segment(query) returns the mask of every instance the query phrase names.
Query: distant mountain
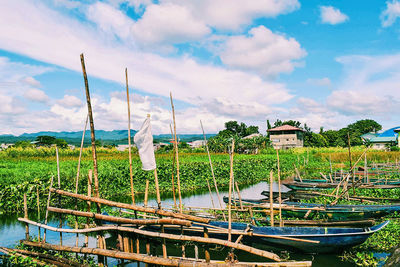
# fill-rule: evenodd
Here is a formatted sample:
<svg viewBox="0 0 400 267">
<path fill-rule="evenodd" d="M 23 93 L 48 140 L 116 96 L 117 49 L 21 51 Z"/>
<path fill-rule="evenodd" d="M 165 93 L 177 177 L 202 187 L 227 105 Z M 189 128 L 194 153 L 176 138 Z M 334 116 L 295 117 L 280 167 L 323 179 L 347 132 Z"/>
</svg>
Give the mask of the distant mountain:
<svg viewBox="0 0 400 267">
<path fill-rule="evenodd" d="M 14 143 L 18 141 L 33 141 L 39 136 L 47 135 L 66 140 L 70 144 L 78 145 L 81 141 L 82 135 L 82 131 L 70 132 L 63 131 L 63 132 L 42 131 L 35 133 L 25 133 L 18 136 L 10 135 L 0 135 L 0 143 Z M 128 130 L 114 130 L 110 131 L 100 130 L 96 130 L 95 133 L 96 140 L 101 140 L 105 144 L 124 144 L 128 143 Z M 179 140 L 183 142 L 191 142 L 191 141 L 203 139 L 203 135 L 199 134 L 183 134 L 178 136 Z M 155 142 L 168 142 L 171 138 L 171 134 L 161 134 L 159 135 L 154 135 L 153 137 Z M 88 145 L 90 142 L 90 130 L 85 131 L 85 145 Z M 131 130 L 131 135 L 132 137 L 136 134 L 137 130 Z M 216 134 L 206 134 L 208 139 Z"/>
<path fill-rule="evenodd" d="M 45 135 L 52 136 L 57 138 L 66 139 L 73 139 L 77 138 L 81 139 L 83 131 L 69 132 L 58 132 L 44 131 L 40 131 L 42 132 L 32 133 L 25 133 L 17 137 L 26 138 L 31 138 L 36 139 L 36 137 Z M 96 139 L 109 140 L 116 140 L 127 139 L 128 137 L 128 130 L 114 130 L 110 131 L 100 130 L 95 130 L 95 135 Z M 90 139 L 90 130 L 85 131 L 85 139 Z M 136 135 L 134 134 L 138 131 L 133 130 L 131 130 L 131 136 Z"/>
</svg>

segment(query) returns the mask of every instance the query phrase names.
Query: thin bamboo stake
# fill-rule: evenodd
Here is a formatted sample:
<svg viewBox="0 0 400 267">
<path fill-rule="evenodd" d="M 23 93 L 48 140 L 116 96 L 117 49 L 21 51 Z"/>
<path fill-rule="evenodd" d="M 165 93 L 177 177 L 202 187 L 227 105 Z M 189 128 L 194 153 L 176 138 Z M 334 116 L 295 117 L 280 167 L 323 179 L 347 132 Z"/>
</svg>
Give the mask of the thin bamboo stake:
<svg viewBox="0 0 400 267">
<path fill-rule="evenodd" d="M 92 191 L 92 175 L 93 173 L 91 169 L 89 169 L 88 174 L 88 189 L 87 191 L 88 197 L 91 197 Z M 88 201 L 87 202 L 87 212 L 91 212 L 91 204 L 90 200 Z M 84 246 L 87 247 L 88 247 L 88 242 L 89 238 L 87 234 L 85 237 L 85 241 Z M 89 227 L 90 220 L 88 216 L 85 226 L 87 230 Z"/>
<path fill-rule="evenodd" d="M 156 188 L 157 199 L 158 209 L 161 209 L 161 202 L 160 193 L 158 180 L 157 169 L 154 169 L 155 184 Z"/>
<path fill-rule="evenodd" d="M 58 184 L 58 188 L 61 188 L 60 179 L 60 166 L 59 161 L 58 148 L 56 145 L 56 152 L 57 170 Z M 62 216 L 63 215 L 59 214 L 59 226 L 61 229 L 62 225 Z M 63 240 L 61 231 L 60 233 L 60 245 L 62 245 Z M 59 196 L 58 199 L 58 205 L 61 206 L 61 196 Z"/>
<path fill-rule="evenodd" d="M 27 196 L 25 192 L 24 194 L 24 218 L 27 219 L 28 219 L 28 215 L 27 200 Z M 29 230 L 29 225 L 27 222 L 25 225 L 25 239 L 28 240 L 30 239 Z"/>
<path fill-rule="evenodd" d="M 178 191 L 179 203 L 179 207 L 181 214 L 183 211 L 183 206 L 181 194 L 180 180 L 179 163 L 179 159 L 178 146 L 177 137 L 176 126 L 175 113 L 172 95 L 172 92 L 170 92 L 170 97 L 172 112 L 173 116 L 174 130 L 175 151 L 176 155 L 177 171 L 177 179 Z"/>
<path fill-rule="evenodd" d="M 131 135 L 130 130 L 131 132 L 130 109 L 130 101 L 129 94 L 128 77 L 127 68 L 125 68 L 126 86 L 127 98 L 128 118 L 128 144 L 129 162 L 130 178 L 131 190 L 132 204 L 135 204 L 134 190 L 133 183 L 133 175 L 132 164 L 131 145 Z"/>
<path fill-rule="evenodd" d="M 282 206 L 281 189 L 280 171 L 280 170 L 279 151 L 276 148 L 277 158 L 278 176 L 278 180 L 279 204 L 279 219 L 280 227 L 283 227 L 282 215 L 281 204 Z M 308 148 L 307 150 L 307 165 L 308 163 Z"/>
<path fill-rule="evenodd" d="M 175 185 L 174 178 L 175 160 L 175 144 L 173 147 L 173 159 L 171 175 L 172 189 L 174 204 L 174 208 L 176 208 L 177 207 L 176 202 L 176 198 Z M 171 123 L 170 125 L 171 137 L 171 141 L 174 140 L 174 135 L 173 133 Z"/>
<path fill-rule="evenodd" d="M 229 189 L 229 193 L 228 212 L 228 240 L 230 243 L 231 239 L 232 223 L 231 205 L 232 197 L 232 189 L 233 171 L 233 157 L 235 144 L 234 143 L 234 139 L 232 139 L 232 147 L 230 155 L 230 172 Z"/>
<path fill-rule="evenodd" d="M 205 143 L 205 145 L 209 161 L 211 172 L 217 196 L 220 206 L 221 210 L 223 208 L 222 201 L 219 192 L 218 187 L 215 176 L 210 154 L 206 137 L 203 125 L 201 119 L 200 122 L 202 130 Z M 224 219 L 226 222 L 226 218 L 224 212 L 223 215 Z"/>
<path fill-rule="evenodd" d="M 239 186 L 238 188 L 238 184 L 239 183 L 235 182 L 236 190 L 237 191 L 240 205 L 240 209 L 243 209 L 242 199 L 240 193 Z"/>
<path fill-rule="evenodd" d="M 332 167 L 331 154 L 329 154 L 329 158 L 330 168 L 330 172 L 332 175 Z"/>
<path fill-rule="evenodd" d="M 364 170 L 365 174 L 364 174 L 367 180 L 368 185 L 369 183 L 368 169 L 367 160 L 367 154 L 365 154 L 364 157 Z"/>
<path fill-rule="evenodd" d="M 39 193 L 39 186 L 36 187 L 37 195 L 37 207 L 38 221 L 40 221 L 40 208 Z M 41 229 L 42 228 L 38 227 L 38 240 L 40 243 L 41 239 Z"/>
<path fill-rule="evenodd" d="M 149 181 L 147 178 L 146 180 L 145 194 L 144 199 L 144 207 L 147 207 L 148 201 L 148 195 L 149 185 Z"/>
<path fill-rule="evenodd" d="M 85 134 L 87 126 L 88 120 L 88 116 L 87 114 L 85 121 L 85 123 L 82 135 L 80 149 L 77 167 L 77 173 L 75 183 L 75 193 L 78 193 L 79 178 L 80 174 L 81 160 L 84 142 Z M 78 233 L 76 236 L 76 240 L 75 245 L 78 246 L 79 238 Z M 75 220 L 75 229 L 78 229 L 78 221 L 76 217 Z M 76 211 L 77 209 L 77 201 L 76 199 L 75 206 Z"/>
<path fill-rule="evenodd" d="M 272 228 L 274 225 L 273 202 L 273 172 L 271 169 L 270 174 L 270 181 L 269 188 L 270 194 L 269 198 L 270 202 L 270 220 Z"/>
<path fill-rule="evenodd" d="M 349 161 L 350 169 L 349 173 L 353 172 L 352 171 L 351 168 L 352 170 L 352 165 L 351 148 L 350 139 L 349 132 L 347 132 L 348 140 L 348 145 Z M 354 177 L 354 175 L 352 175 L 352 183 L 353 195 L 355 195 L 354 182 L 355 182 Z M 347 188 L 347 183 L 346 186 Z"/>
<path fill-rule="evenodd" d="M 51 191 L 53 184 L 53 180 L 54 176 L 51 176 L 49 191 L 47 203 L 46 207 L 45 220 L 45 225 L 47 225 L 48 219 L 48 208 L 50 204 L 51 192 Z M 44 229 L 44 233 L 43 242 L 46 242 L 46 229 Z"/>
</svg>

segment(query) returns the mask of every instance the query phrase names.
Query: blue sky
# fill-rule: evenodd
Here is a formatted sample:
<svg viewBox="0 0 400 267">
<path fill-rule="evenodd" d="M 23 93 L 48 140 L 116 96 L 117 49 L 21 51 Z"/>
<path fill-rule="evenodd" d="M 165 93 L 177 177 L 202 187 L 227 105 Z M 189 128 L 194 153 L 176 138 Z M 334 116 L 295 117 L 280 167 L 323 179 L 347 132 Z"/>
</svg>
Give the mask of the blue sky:
<svg viewBox="0 0 400 267">
<path fill-rule="evenodd" d="M 259 126 L 264 132 L 267 119 L 294 119 L 308 124 L 315 132 L 322 126 L 326 129 L 337 129 L 357 120 L 368 118 L 375 119 L 387 128 L 399 125 L 400 81 L 400 2 L 396 0 L 341 1 L 291 0 L 254 0 L 250 1 L 228 0 L 121 0 L 87 1 L 57 0 L 29 1 L 20 0 L 0 2 L 0 116 L 0 134 L 18 134 L 43 130 L 58 131 L 82 130 L 87 110 L 79 55 L 84 52 L 92 97 L 96 128 L 107 130 L 127 128 L 127 110 L 124 74 L 124 68 L 128 68 L 132 110 L 132 128 L 138 128 L 148 113 L 152 115 L 153 132 L 168 133 L 172 117 L 168 94 L 172 92 L 175 101 L 178 133 L 200 133 L 200 119 L 209 133 L 218 132 L 227 120 L 236 120 Z"/>
</svg>

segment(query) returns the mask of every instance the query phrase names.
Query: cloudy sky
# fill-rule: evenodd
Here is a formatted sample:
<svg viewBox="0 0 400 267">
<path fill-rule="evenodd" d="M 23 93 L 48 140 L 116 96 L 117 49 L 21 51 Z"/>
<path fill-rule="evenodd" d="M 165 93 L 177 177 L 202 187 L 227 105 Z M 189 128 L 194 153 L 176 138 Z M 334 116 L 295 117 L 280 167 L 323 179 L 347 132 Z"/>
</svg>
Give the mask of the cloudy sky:
<svg viewBox="0 0 400 267">
<path fill-rule="evenodd" d="M 24 1 L 0 0 L 0 134 L 18 134 L 43 130 L 58 131 L 82 130 L 87 110 L 79 55 L 84 52 L 92 99 L 96 129 L 127 129 L 127 110 L 124 69 L 128 67 L 132 112 L 132 125 L 136 130 L 149 112 L 152 116 L 154 133 L 169 133 L 171 118 L 169 95 L 171 91 L 175 101 L 178 133 L 200 133 L 200 118 L 209 133 L 218 132 L 225 122 L 232 119 L 259 126 L 265 131 L 266 119 L 294 119 L 307 123 L 316 132 L 320 126 L 335 130 L 359 119 L 369 118 L 377 120 L 386 128 L 399 125 L 400 104 L 400 0 L 370 0 L 366 1 L 344 0 L 327 1 L 307 0 L 124 0 L 84 1 L 60 0 Z"/>
</svg>

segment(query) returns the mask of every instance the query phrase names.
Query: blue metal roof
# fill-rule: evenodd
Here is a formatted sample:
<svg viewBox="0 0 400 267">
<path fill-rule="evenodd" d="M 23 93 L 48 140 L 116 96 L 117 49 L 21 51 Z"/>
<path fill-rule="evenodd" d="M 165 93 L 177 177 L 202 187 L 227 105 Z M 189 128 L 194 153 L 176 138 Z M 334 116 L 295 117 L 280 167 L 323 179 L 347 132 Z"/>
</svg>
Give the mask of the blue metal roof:
<svg viewBox="0 0 400 267">
<path fill-rule="evenodd" d="M 392 137 L 396 136 L 397 138 L 397 133 L 394 132 L 394 130 L 400 128 L 400 126 L 396 126 L 398 127 L 394 127 L 383 132 L 384 133 L 379 134 L 379 137 L 387 137 L 394 136 Z"/>
</svg>

